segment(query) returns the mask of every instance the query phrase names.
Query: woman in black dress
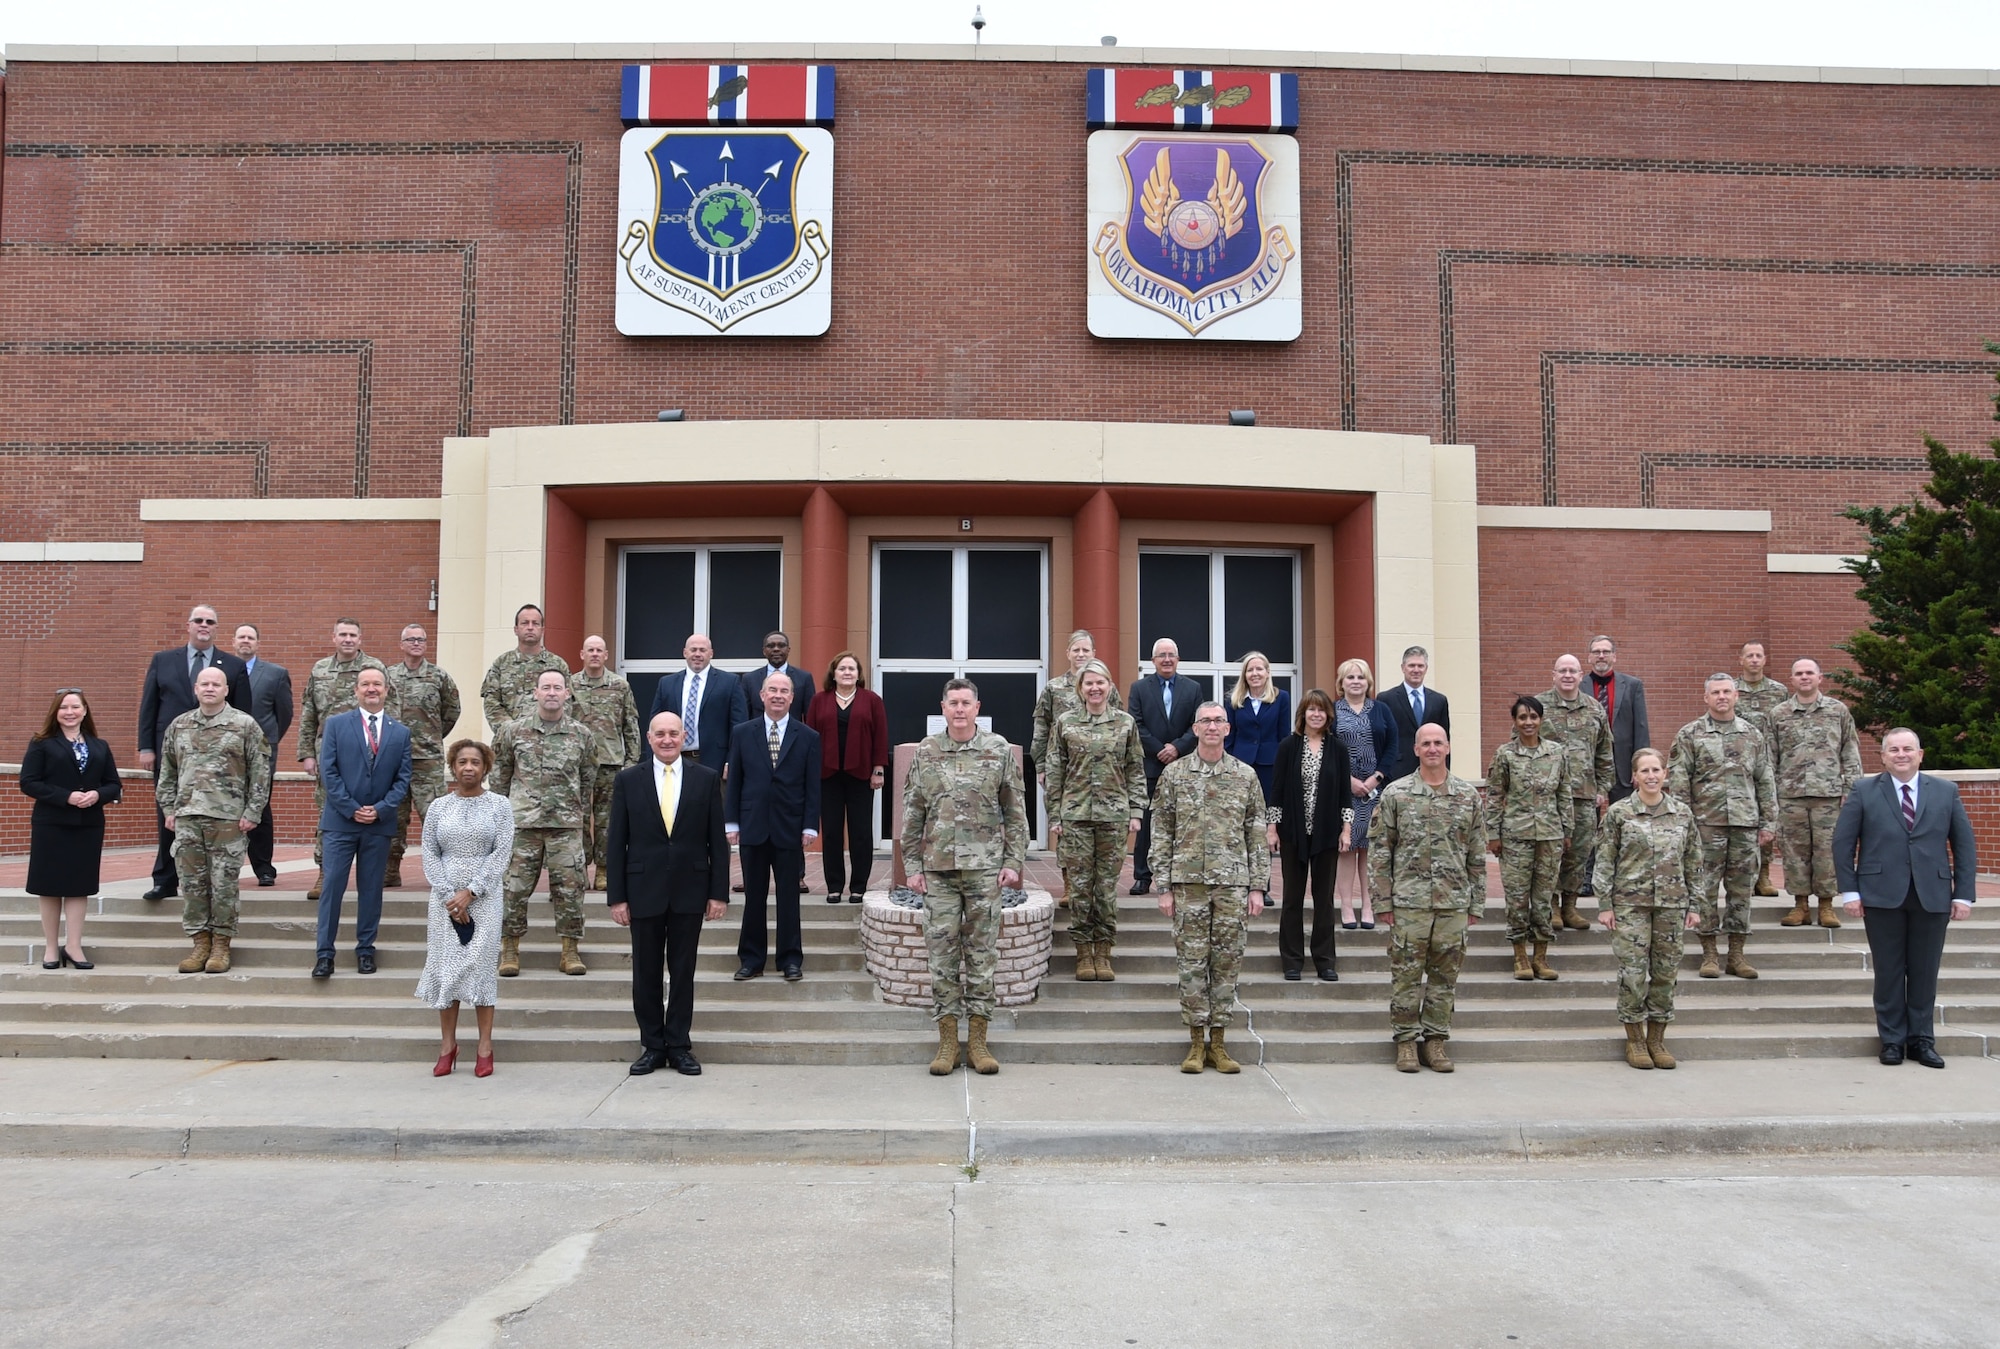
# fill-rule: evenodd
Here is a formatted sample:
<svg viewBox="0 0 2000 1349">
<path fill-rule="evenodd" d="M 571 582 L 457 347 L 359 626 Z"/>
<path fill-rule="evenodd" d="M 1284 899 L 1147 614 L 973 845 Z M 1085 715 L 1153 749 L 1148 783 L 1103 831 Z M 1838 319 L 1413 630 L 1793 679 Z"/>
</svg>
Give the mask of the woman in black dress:
<svg viewBox="0 0 2000 1349">
<path fill-rule="evenodd" d="M 58 689 L 43 726 L 25 751 L 19 779 L 20 791 L 34 799 L 26 890 L 39 896 L 45 940 L 43 969 L 60 969 L 65 963 L 86 970 L 94 967 L 84 957 L 81 940 L 86 899 L 97 891 L 105 828 L 104 805 L 121 799 L 119 774 L 107 742 L 98 737 L 87 702 L 80 688 Z"/>
</svg>

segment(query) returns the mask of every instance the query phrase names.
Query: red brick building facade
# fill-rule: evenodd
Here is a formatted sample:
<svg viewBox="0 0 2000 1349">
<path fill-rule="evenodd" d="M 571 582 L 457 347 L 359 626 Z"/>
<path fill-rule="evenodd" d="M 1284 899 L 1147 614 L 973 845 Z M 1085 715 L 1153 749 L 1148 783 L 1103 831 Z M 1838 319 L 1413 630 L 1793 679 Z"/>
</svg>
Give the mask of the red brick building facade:
<svg viewBox="0 0 2000 1349">
<path fill-rule="evenodd" d="M 1990 435 L 1990 365 L 1979 344 L 2000 330 L 2000 84 L 1591 76 L 1285 65 L 1299 71 L 1304 336 L 1288 344 L 1100 341 L 1084 328 L 1084 65 L 1069 59 L 890 59 L 794 54 L 838 65 L 838 252 L 832 331 L 817 339 L 626 339 L 612 326 L 620 59 L 99 61 L 17 51 L 6 68 L 0 190 L 0 459 L 1 745 L 24 741 L 59 683 L 91 687 L 100 725 L 128 755 L 146 653 L 177 642 L 191 600 L 263 626 L 269 654 L 302 676 L 338 613 L 355 615 L 385 658 L 402 621 L 428 618 L 441 547 L 436 520 L 177 520 L 141 500 L 245 498 L 437 498 L 443 441 L 503 428 L 648 421 L 670 406 L 696 420 L 941 419 L 1217 424 L 1231 408 L 1255 408 L 1259 426 L 1394 433 L 1477 447 L 1480 708 L 1488 747 L 1502 738 L 1507 697 L 1547 687 L 1550 660 L 1607 629 L 1651 691 L 1656 739 L 1699 709 L 1699 680 L 1751 636 L 1830 664 L 1863 611 L 1826 560 L 1857 544 L 1842 506 L 1905 499 L 1922 479 L 1921 433 L 1969 446 Z M 108 543 L 143 544 L 142 561 L 94 560 Z M 565 639 L 592 621 L 550 614 Z M 1300 677 L 1331 681 L 1309 652 Z"/>
</svg>

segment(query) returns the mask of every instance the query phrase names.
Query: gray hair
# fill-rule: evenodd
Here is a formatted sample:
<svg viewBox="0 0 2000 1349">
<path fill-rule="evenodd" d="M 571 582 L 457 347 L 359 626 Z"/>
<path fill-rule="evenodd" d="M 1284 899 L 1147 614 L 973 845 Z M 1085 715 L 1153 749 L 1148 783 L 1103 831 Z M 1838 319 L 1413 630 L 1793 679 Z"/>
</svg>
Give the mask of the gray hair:
<svg viewBox="0 0 2000 1349">
<path fill-rule="evenodd" d="M 1913 729 L 1902 726 L 1896 726 L 1886 731 L 1881 738 L 1880 744 L 1886 745 L 1886 741 L 1892 736 L 1901 734 L 1910 736 L 1916 742 L 1916 746 L 1920 751 L 1922 747 L 1921 739 Z"/>
<path fill-rule="evenodd" d="M 1223 713 L 1226 719 L 1228 715 L 1228 710 L 1224 703 L 1218 700 L 1210 699 L 1199 703 L 1195 710 L 1195 714 L 1198 719 L 1202 711 L 1211 708 Z"/>
<path fill-rule="evenodd" d="M 1717 672 L 1708 676 L 1704 682 L 1704 690 L 1709 685 L 1719 682 L 1727 683 L 1735 687 L 1740 687 L 1734 675 L 1726 672 Z"/>
<path fill-rule="evenodd" d="M 1414 645 L 1405 649 L 1402 655 L 1402 660 L 1406 661 L 1413 657 L 1422 657 L 1427 661 L 1431 658 L 1429 653 L 1423 646 Z"/>
</svg>

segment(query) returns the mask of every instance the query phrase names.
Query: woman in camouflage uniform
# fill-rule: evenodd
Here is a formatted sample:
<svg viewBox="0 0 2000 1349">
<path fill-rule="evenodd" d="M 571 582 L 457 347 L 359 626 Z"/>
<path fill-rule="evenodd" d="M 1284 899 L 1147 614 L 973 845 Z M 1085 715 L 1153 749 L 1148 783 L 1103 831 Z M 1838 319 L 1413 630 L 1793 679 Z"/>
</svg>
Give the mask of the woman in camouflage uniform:
<svg viewBox="0 0 2000 1349">
<path fill-rule="evenodd" d="M 1573 767 L 1563 745 L 1542 738 L 1541 731 L 1545 708 L 1539 699 L 1525 695 L 1515 698 L 1510 712 L 1515 728 L 1513 737 L 1497 749 L 1487 772 L 1486 813 L 1489 851 L 1499 857 L 1516 980 L 1554 980 L 1559 976 L 1547 963 L 1548 948 L 1554 939 L 1558 875 L 1569 841 Z"/>
<path fill-rule="evenodd" d="M 1084 663 L 1076 675 L 1083 705 L 1062 715 L 1049 732 L 1046 769 L 1047 809 L 1070 903 L 1070 932 L 1077 950 L 1077 979 L 1106 982 L 1116 978 L 1110 959 L 1116 933 L 1116 889 L 1122 864 L 1139 827 L 1147 802 L 1142 750 L 1134 717 L 1110 705 L 1112 682 L 1107 666 L 1093 659 Z"/>
<path fill-rule="evenodd" d="M 1703 846 L 1691 809 L 1664 791 L 1667 773 L 1664 757 L 1651 747 L 1634 752 L 1631 765 L 1636 794 L 1612 805 L 1601 821 L 1593 885 L 1600 902 L 1599 919 L 1612 934 L 1619 967 L 1618 1014 L 1627 1034 L 1626 1057 L 1630 1067 L 1672 1069 L 1677 1063 L 1664 1044 L 1665 1028 L 1674 1015 L 1674 994 L 1683 948 L 1682 932 L 1698 926 L 1698 913 L 1691 906 L 1703 877 Z"/>
</svg>

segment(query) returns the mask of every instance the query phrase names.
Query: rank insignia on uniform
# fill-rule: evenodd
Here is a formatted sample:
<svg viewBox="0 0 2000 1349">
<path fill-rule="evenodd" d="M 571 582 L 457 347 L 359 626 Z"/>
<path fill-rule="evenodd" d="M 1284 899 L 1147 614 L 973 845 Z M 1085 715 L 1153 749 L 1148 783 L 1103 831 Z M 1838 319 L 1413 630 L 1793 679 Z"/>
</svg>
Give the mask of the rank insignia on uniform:
<svg viewBox="0 0 2000 1349">
<path fill-rule="evenodd" d="M 1302 318 L 1296 267 L 1297 143 L 1288 138 L 1169 134 L 1093 133 L 1089 145 L 1093 270 L 1089 301 L 1090 332 L 1105 337 L 1196 337 L 1218 323 L 1226 328 L 1209 336 L 1246 340 L 1289 340 L 1298 337 Z"/>
<path fill-rule="evenodd" d="M 627 335 L 819 335 L 830 327 L 832 136 L 817 127 L 760 131 L 639 128 L 626 132 L 621 145 L 620 220 L 624 222 L 616 310 L 618 330 Z"/>
</svg>

